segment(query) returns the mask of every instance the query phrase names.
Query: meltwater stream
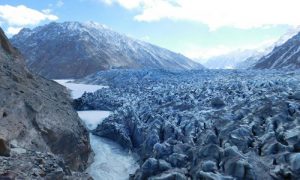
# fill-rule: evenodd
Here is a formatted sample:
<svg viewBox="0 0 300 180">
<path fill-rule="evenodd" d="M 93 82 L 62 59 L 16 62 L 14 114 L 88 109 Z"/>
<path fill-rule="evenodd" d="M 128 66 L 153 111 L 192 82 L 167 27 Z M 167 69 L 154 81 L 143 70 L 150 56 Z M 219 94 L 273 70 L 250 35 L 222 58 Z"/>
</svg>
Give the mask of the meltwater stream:
<svg viewBox="0 0 300 180">
<path fill-rule="evenodd" d="M 86 171 L 96 180 L 100 179 L 107 180 L 117 180 L 128 179 L 129 175 L 134 173 L 137 168 L 136 160 L 127 152 L 126 152 L 117 144 L 107 139 L 96 136 L 90 134 L 90 138 L 91 146 L 95 154 L 94 161 Z M 109 116 L 110 112 L 104 111 L 78 111 L 79 116 L 86 124 L 89 129 L 95 129 L 99 123 L 101 123 L 103 119 Z"/>
<path fill-rule="evenodd" d="M 138 167 L 137 160 L 133 155 L 129 153 L 124 151 L 122 147 L 110 140 L 96 136 L 90 134 L 90 140 L 91 146 L 95 154 L 94 160 L 92 164 L 88 167 L 87 172 L 96 180 L 125 180 L 129 178 L 129 174 L 133 174 Z M 78 115 L 86 124 L 87 128 L 91 130 L 96 128 L 105 118 L 109 116 L 111 112 L 107 111 L 78 111 Z M 103 86 L 91 85 L 80 84 L 70 83 L 69 80 L 57 80 L 55 81 L 63 85 L 68 88 L 71 92 L 73 98 L 77 98 L 81 96 L 85 92 L 93 92 L 99 89 L 108 87 Z"/>
</svg>

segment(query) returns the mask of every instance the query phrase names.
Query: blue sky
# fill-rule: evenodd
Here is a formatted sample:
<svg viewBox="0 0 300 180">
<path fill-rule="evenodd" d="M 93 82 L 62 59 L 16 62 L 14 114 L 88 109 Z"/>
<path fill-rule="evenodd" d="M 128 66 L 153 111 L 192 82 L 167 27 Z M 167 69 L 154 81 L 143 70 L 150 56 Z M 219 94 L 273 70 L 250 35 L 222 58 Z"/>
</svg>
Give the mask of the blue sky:
<svg viewBox="0 0 300 180">
<path fill-rule="evenodd" d="M 298 10 L 293 11 L 298 2 L 294 0 L 265 0 L 263 4 L 258 0 L 244 0 L 242 4 L 240 0 L 151 0 L 40 0 L 1 0 L 0 5 L 0 19 L 1 27 L 11 36 L 23 27 L 28 27 L 32 28 L 53 21 L 63 22 L 64 21 L 95 21 L 99 23 L 104 24 L 116 31 L 138 39 L 144 40 L 149 42 L 183 54 L 193 58 L 202 57 L 208 57 L 229 52 L 238 49 L 249 49 L 263 47 L 273 42 L 290 30 L 300 25 L 300 16 L 297 14 Z M 290 8 L 287 12 L 278 13 L 280 10 Z"/>
</svg>

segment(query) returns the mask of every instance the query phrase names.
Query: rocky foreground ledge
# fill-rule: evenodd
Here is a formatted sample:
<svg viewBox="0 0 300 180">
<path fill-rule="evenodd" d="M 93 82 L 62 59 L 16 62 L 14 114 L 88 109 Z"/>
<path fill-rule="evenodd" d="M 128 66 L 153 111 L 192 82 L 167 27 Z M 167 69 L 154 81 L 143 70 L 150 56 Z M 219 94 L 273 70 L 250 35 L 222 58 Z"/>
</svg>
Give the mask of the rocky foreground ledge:
<svg viewBox="0 0 300 180">
<path fill-rule="evenodd" d="M 191 179 L 212 179 L 216 180 L 225 179 L 300 179 L 300 72 L 262 71 L 207 71 L 173 72 L 155 70 L 151 71 L 131 71 L 127 70 L 119 71 L 113 70 L 92 75 L 81 81 L 110 86 L 110 88 L 100 90 L 94 93 L 88 93 L 73 103 L 79 109 L 103 109 L 114 110 L 113 114 L 103 121 L 93 132 L 96 135 L 109 138 L 117 142 L 123 146 L 138 153 L 140 157 L 140 167 L 131 178 L 138 180 L 144 179 L 161 180 L 176 179 L 180 180 Z"/>
<path fill-rule="evenodd" d="M 36 151 L 26 150 L 22 148 L 12 148 L 9 156 L 5 157 L 6 156 L 0 156 L 0 170 L 1 174 L 0 179 L 43 179 L 52 180 L 56 179 L 75 180 L 73 179 L 80 180 L 80 179 L 85 180 L 92 179 L 88 174 L 79 172 L 75 172 L 70 169 L 65 163 L 63 159 L 51 153 L 45 153 Z"/>
<path fill-rule="evenodd" d="M 13 48 L 0 27 L 0 129 L 0 179 L 60 179 L 70 177 L 74 175 L 84 177 L 86 174 L 71 173 L 85 170 L 91 150 L 88 133 L 84 125 L 71 105 L 71 101 L 66 89 L 57 83 L 47 80 L 32 74 L 25 68 L 23 59 L 17 50 Z"/>
</svg>

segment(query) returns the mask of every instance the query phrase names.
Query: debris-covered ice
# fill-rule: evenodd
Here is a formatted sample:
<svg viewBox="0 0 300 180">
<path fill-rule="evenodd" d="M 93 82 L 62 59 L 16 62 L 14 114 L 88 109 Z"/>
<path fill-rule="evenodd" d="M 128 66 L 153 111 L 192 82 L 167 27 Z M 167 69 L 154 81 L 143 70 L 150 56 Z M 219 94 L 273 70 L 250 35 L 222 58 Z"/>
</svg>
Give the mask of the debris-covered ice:
<svg viewBox="0 0 300 180">
<path fill-rule="evenodd" d="M 114 70 L 95 74 L 80 81 L 110 86 L 110 88 L 98 90 L 94 93 L 86 93 L 73 103 L 78 110 L 85 109 L 93 109 L 114 111 L 93 131 L 94 135 L 110 138 L 125 148 L 133 150 L 139 154 L 141 160 L 140 165 L 133 178 L 138 179 L 150 178 L 155 179 L 259 179 L 298 179 L 300 175 L 300 85 L 300 72 L 261 71 L 213 70 L 192 71 L 138 70 Z"/>
</svg>

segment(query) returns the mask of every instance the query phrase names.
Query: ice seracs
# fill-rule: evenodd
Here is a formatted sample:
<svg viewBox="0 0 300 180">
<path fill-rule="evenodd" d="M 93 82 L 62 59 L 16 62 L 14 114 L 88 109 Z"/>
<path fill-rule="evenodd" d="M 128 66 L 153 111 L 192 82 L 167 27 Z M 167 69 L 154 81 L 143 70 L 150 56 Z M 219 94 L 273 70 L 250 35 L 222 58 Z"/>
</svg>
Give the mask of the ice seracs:
<svg viewBox="0 0 300 180">
<path fill-rule="evenodd" d="M 205 70 L 183 71 L 143 70 L 112 70 L 104 72 L 100 72 L 82 79 L 79 82 L 107 85 L 111 88 L 104 88 L 93 93 L 87 93 L 74 102 L 76 109 L 96 109 L 101 110 L 108 109 L 114 112 L 92 131 L 94 135 L 111 139 L 125 148 L 137 152 L 141 160 L 140 166 L 133 176 L 134 180 L 151 179 L 259 179 L 300 179 L 298 158 L 299 160 L 300 139 L 299 135 L 300 109 L 300 95 L 299 91 L 300 75 L 299 71 L 280 71 L 270 70 L 266 71 L 240 70 Z"/>
</svg>

